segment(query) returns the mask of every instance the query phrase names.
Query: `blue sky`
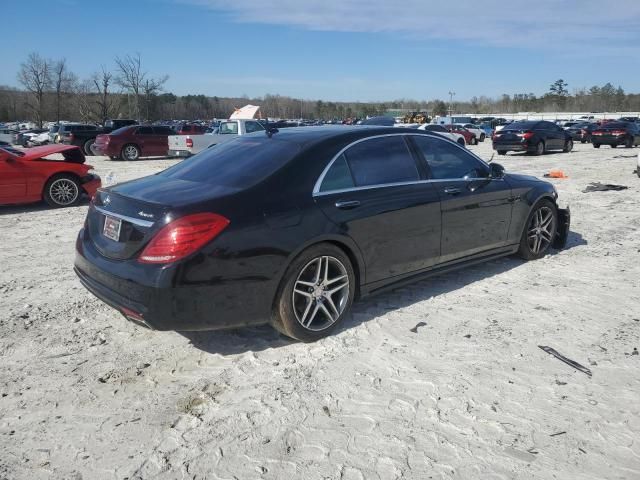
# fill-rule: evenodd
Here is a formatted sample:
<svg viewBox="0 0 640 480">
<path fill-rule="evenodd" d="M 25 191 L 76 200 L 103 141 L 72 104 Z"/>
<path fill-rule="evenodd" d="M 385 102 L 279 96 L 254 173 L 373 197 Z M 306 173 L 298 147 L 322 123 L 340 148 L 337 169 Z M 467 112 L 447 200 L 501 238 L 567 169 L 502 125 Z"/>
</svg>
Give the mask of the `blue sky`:
<svg viewBox="0 0 640 480">
<path fill-rule="evenodd" d="M 0 84 L 17 86 L 16 73 L 20 64 L 32 50 L 51 58 L 65 57 L 74 73 L 86 78 L 102 64 L 114 69 L 113 57 L 140 52 L 145 70 L 154 76 L 170 75 L 165 90 L 181 95 L 189 93 L 224 96 L 279 94 L 311 99 L 373 101 L 405 98 L 420 99 L 448 98 L 448 90 L 456 91 L 456 99 L 466 100 L 475 95 L 497 96 L 503 93 L 544 93 L 555 79 L 564 78 L 571 89 L 612 82 L 630 92 L 640 92 L 640 0 L 509 0 L 458 0 L 451 2 L 428 0 L 112 0 L 4 0 L 0 43 L 4 46 Z"/>
</svg>

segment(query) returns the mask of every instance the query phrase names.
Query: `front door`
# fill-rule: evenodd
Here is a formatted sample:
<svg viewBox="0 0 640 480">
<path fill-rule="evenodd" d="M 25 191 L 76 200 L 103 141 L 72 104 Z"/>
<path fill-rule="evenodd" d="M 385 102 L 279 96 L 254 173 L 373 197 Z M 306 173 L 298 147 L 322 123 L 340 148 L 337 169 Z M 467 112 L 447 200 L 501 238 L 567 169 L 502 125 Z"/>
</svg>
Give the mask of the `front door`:
<svg viewBox="0 0 640 480">
<path fill-rule="evenodd" d="M 314 199 L 327 216 L 357 243 L 365 260 L 366 277 L 365 283 L 371 283 L 422 269 L 437 263 L 440 256 L 441 222 L 439 194 L 433 186 L 425 181 L 403 135 L 399 134 L 369 138 L 353 145 L 335 160 L 325 175 Z"/>
<path fill-rule="evenodd" d="M 488 166 L 473 156 L 464 148 L 437 138 L 421 136 L 411 136 L 418 150 L 424 157 L 429 167 L 430 177 L 441 199 L 442 224 L 441 261 L 446 262 L 496 248 L 506 245 L 511 218 L 513 197 L 510 186 L 502 179 L 490 179 Z"/>
</svg>

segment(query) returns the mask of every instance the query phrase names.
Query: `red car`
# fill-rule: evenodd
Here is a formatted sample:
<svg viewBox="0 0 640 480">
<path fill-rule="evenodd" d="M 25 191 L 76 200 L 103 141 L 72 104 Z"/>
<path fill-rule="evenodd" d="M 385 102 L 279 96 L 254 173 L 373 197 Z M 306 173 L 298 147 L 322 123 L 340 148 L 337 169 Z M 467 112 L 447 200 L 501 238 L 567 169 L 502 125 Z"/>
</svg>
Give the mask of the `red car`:
<svg viewBox="0 0 640 480">
<path fill-rule="evenodd" d="M 183 124 L 176 132 L 175 134 L 180 135 L 196 135 L 205 134 L 207 127 L 202 125 L 194 124 Z"/>
<path fill-rule="evenodd" d="M 5 146 L 0 147 L 0 204 L 19 204 L 36 202 L 44 200 L 52 207 L 65 207 L 77 204 L 84 192 L 91 197 L 101 185 L 100 177 L 92 173 L 93 166 L 84 164 L 86 158 L 79 147 L 57 144 L 30 148 L 24 151 Z M 60 154 L 64 159 L 47 158 L 55 154 Z"/>
<path fill-rule="evenodd" d="M 162 126 L 138 126 L 126 126 L 107 134 L 98 135 L 93 146 L 93 151 L 98 155 L 103 155 L 108 156 L 112 159 L 136 160 L 141 157 L 156 156 L 166 156 L 168 149 L 168 136 L 176 134 L 170 127 Z"/>
<path fill-rule="evenodd" d="M 463 136 L 467 145 L 477 145 L 478 141 L 476 135 L 465 128 L 457 125 L 448 125 L 444 124 L 443 126 L 446 130 L 450 132 L 459 134 Z"/>
</svg>

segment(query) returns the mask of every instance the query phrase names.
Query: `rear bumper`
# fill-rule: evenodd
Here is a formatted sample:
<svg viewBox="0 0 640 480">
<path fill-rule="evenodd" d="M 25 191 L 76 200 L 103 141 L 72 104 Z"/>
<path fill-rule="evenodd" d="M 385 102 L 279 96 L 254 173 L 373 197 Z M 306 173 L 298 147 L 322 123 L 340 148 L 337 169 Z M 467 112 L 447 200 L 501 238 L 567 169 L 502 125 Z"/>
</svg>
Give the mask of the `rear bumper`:
<svg viewBox="0 0 640 480">
<path fill-rule="evenodd" d="M 188 157 L 192 155 L 191 151 L 185 150 L 173 150 L 171 149 L 167 151 L 167 156 L 170 157 Z"/>
<path fill-rule="evenodd" d="M 625 143 L 626 137 L 622 136 L 621 137 L 603 136 L 592 136 L 592 143 L 604 145 L 622 145 Z"/>
<path fill-rule="evenodd" d="M 246 280 L 238 281 L 222 278 L 204 283 L 186 282 L 182 279 L 186 265 L 151 266 L 140 264 L 134 260 L 124 261 L 111 260 L 99 254 L 86 234 L 81 229 L 76 244 L 76 254 L 74 269 L 83 286 L 98 298 L 118 311 L 130 320 L 157 330 L 195 331 L 200 330 L 212 330 L 268 323 L 271 304 L 264 283 L 253 283 Z M 247 296 L 248 291 L 254 292 Z"/>
<path fill-rule="evenodd" d="M 493 149 L 498 151 L 535 151 L 535 146 L 531 147 L 526 144 L 499 144 L 493 143 Z"/>
</svg>

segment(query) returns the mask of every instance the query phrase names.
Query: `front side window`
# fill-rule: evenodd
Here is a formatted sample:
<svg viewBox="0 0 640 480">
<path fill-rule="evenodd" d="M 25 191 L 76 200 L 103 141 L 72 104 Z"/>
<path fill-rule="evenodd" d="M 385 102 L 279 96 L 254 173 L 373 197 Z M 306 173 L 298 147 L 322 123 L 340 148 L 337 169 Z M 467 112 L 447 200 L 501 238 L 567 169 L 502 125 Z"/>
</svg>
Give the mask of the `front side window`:
<svg viewBox="0 0 640 480">
<path fill-rule="evenodd" d="M 488 174 L 487 168 L 480 162 L 463 149 L 456 145 L 439 139 L 423 136 L 412 136 L 413 140 L 427 162 L 431 172 L 431 178 L 436 179 L 486 178 Z"/>
<path fill-rule="evenodd" d="M 260 123 L 251 121 L 253 122 L 246 122 L 245 125 L 246 133 L 251 133 L 260 131 L 264 131 L 264 129 Z"/>
<path fill-rule="evenodd" d="M 420 179 L 416 164 L 402 136 L 396 135 L 392 136 L 374 138 L 359 142 L 345 151 L 345 156 L 356 186 L 367 186 L 416 181 Z"/>
</svg>

